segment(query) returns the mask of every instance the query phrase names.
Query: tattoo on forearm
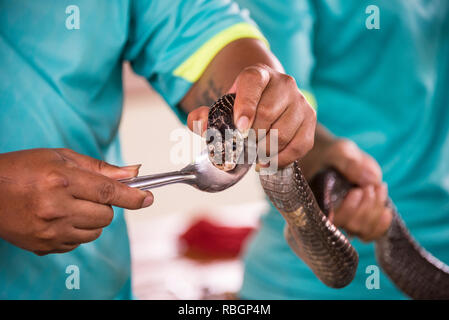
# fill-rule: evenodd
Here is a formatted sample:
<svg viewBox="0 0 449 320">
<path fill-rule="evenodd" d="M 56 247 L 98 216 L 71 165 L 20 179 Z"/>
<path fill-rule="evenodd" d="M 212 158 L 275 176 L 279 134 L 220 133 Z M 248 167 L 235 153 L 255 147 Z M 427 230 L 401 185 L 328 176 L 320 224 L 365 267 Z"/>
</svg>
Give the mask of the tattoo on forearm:
<svg viewBox="0 0 449 320">
<path fill-rule="evenodd" d="M 201 94 L 199 98 L 199 105 L 204 105 L 209 106 L 213 104 L 217 99 L 225 93 L 225 91 L 222 87 L 217 85 L 213 80 L 214 79 L 208 79 L 208 84 L 206 88 Z"/>
</svg>

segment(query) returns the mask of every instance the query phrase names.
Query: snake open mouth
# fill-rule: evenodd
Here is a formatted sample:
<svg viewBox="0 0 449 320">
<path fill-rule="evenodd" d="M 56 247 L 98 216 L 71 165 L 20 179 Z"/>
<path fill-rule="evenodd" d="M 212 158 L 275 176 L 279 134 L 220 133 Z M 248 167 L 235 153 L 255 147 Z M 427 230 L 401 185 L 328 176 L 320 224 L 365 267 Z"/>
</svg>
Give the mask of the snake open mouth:
<svg viewBox="0 0 449 320">
<path fill-rule="evenodd" d="M 206 142 L 208 147 L 209 158 L 213 165 L 221 170 L 228 171 L 233 170 L 239 162 L 241 156 L 244 149 L 244 140 L 242 136 L 238 130 L 234 130 L 225 135 L 224 139 L 220 138 L 219 135 L 222 136 L 219 131 L 212 130 L 216 133 L 209 136 Z"/>
<path fill-rule="evenodd" d="M 233 118 L 233 106 L 235 98 L 235 94 L 227 94 L 216 101 L 210 108 L 208 122 L 208 128 L 206 138 L 208 149 L 209 158 L 214 166 L 221 170 L 228 171 L 233 170 L 242 158 L 242 153 L 244 150 L 245 139 L 238 129 L 235 128 Z"/>
</svg>

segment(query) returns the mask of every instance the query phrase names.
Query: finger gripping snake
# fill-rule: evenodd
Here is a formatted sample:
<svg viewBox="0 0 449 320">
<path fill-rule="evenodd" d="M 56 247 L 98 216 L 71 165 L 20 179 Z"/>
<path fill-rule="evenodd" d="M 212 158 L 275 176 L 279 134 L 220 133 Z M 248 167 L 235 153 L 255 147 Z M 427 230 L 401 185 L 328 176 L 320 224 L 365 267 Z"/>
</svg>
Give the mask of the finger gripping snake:
<svg viewBox="0 0 449 320">
<path fill-rule="evenodd" d="M 332 288 L 341 288 L 346 286 L 354 279 L 358 264 L 358 254 L 345 235 L 328 218 L 328 213 L 340 203 L 350 189 L 355 187 L 333 168 L 327 168 L 319 173 L 308 183 L 301 171 L 299 161 L 294 163 L 271 174 L 259 174 L 260 182 L 267 196 L 282 215 L 287 223 L 284 232 L 288 244 L 298 257 L 303 260 L 323 283 Z M 449 267 L 426 251 L 413 239 L 390 199 L 388 203 L 393 213 L 393 219 L 386 233 L 375 242 L 375 253 L 379 265 L 395 285 L 408 296 L 415 299 L 449 299 Z M 221 131 L 235 129 L 233 122 L 233 107 L 235 94 L 227 94 L 216 101 L 210 108 L 207 128 Z M 216 161 L 217 151 L 216 146 L 210 148 L 216 157 L 210 161 Z M 224 146 L 218 150 L 223 153 L 222 159 L 226 161 Z M 208 140 L 208 146 L 213 145 L 213 141 Z M 227 164 L 226 169 L 233 169 Z"/>
</svg>

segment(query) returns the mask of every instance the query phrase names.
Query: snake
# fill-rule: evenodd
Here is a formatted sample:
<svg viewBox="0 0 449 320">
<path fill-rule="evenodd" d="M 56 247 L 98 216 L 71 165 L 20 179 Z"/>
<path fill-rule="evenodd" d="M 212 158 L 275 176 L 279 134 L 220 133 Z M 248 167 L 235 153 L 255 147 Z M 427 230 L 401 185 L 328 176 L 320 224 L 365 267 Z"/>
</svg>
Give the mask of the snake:
<svg viewBox="0 0 449 320">
<path fill-rule="evenodd" d="M 291 164 L 270 174 L 259 174 L 260 183 L 266 195 L 286 221 L 284 236 L 291 249 L 312 271 L 320 281 L 332 288 L 342 288 L 351 283 L 355 276 L 358 265 L 358 254 L 345 233 L 336 227 L 329 218 L 329 212 L 338 206 L 354 185 L 333 167 L 324 168 L 308 182 L 301 171 L 299 159 Z M 398 289 L 412 299 L 449 299 L 449 267 L 423 248 L 412 236 L 392 201 L 388 199 L 386 205 L 391 208 L 392 220 L 388 230 L 375 241 L 375 256 L 380 267 Z M 235 94 L 230 93 L 221 97 L 210 106 L 208 117 L 208 130 L 213 130 L 223 135 L 230 130 L 236 132 L 230 139 L 218 139 L 213 135 L 209 135 L 206 140 L 209 149 L 209 157 L 212 163 L 221 170 L 233 170 L 238 163 L 235 159 L 240 159 L 238 154 L 243 148 L 238 146 L 246 139 L 236 128 L 233 123 Z"/>
</svg>

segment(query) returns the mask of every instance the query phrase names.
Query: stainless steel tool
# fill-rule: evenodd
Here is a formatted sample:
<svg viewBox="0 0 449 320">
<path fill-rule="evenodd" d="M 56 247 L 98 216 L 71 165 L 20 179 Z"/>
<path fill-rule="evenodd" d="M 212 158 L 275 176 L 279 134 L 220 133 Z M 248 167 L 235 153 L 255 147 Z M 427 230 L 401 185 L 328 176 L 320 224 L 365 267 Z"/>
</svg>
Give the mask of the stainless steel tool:
<svg viewBox="0 0 449 320">
<path fill-rule="evenodd" d="M 218 192 L 226 189 L 232 186 L 243 178 L 251 166 L 251 164 L 247 162 L 240 164 L 240 161 L 232 171 L 224 171 L 217 168 L 213 165 L 209 159 L 207 149 L 200 154 L 193 164 L 187 166 L 179 171 L 143 176 L 127 179 L 118 180 L 126 184 L 131 187 L 135 187 L 142 190 L 146 190 L 176 183 L 184 183 L 192 186 L 202 191 L 211 192 Z M 243 158 L 244 153 L 240 154 Z"/>
</svg>

